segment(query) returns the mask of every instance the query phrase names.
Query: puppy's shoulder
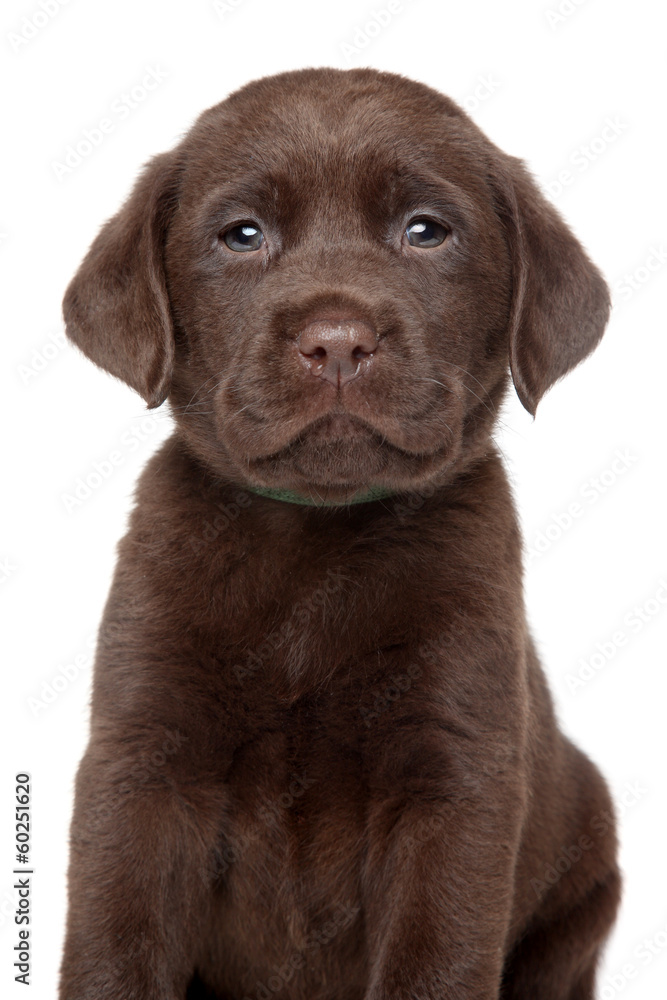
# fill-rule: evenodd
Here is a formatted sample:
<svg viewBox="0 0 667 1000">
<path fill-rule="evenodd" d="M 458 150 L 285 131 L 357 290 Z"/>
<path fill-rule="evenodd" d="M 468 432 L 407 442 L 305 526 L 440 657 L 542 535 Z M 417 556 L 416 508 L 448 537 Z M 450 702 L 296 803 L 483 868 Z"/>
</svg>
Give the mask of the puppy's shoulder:
<svg viewBox="0 0 667 1000">
<path fill-rule="evenodd" d="M 213 553 L 234 544 L 236 523 L 245 507 L 250 503 L 249 494 L 242 487 L 219 482 L 189 450 L 176 432 L 153 455 L 142 472 L 135 491 L 135 503 L 129 520 L 129 531 L 121 543 L 119 551 L 120 557 L 140 554 L 164 561 L 195 567 L 199 563 L 198 555 L 206 548 L 209 560 Z"/>
</svg>

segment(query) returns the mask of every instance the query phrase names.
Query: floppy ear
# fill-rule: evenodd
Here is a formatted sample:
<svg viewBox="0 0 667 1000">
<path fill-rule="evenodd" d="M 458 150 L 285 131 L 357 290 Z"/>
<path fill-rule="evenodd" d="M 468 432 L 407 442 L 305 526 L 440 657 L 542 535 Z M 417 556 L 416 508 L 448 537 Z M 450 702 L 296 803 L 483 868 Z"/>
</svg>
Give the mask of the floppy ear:
<svg viewBox="0 0 667 1000">
<path fill-rule="evenodd" d="M 509 333 L 510 368 L 517 392 L 525 408 L 534 415 L 539 401 L 552 384 L 584 359 L 598 344 L 608 319 L 610 306 L 609 292 L 603 277 L 558 213 L 542 194 L 520 160 L 504 155 L 500 181 L 502 211 L 512 258 L 513 280 L 513 297 Z"/>
<path fill-rule="evenodd" d="M 144 170 L 127 201 L 116 215 L 106 223 L 94 241 L 65 294 L 63 312 L 68 337 L 95 363 L 134 388 L 152 409 L 161 404 L 169 392 L 174 354 L 174 338 L 163 265 L 163 247 L 168 223 L 177 198 L 178 176 L 173 153 L 166 153 L 154 158 Z"/>
</svg>

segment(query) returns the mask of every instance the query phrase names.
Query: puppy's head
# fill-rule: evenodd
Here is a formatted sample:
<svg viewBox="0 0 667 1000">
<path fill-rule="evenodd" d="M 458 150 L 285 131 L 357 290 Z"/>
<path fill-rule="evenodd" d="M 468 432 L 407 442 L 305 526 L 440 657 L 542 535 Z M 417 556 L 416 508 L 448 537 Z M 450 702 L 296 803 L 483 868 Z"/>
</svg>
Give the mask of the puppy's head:
<svg viewBox="0 0 667 1000">
<path fill-rule="evenodd" d="M 102 229 L 66 293 L 64 311 L 69 336 L 92 360 L 133 386 L 153 408 L 169 396 L 182 436 L 216 473 L 251 486 L 283 488 L 331 499 L 344 499 L 365 488 L 411 489 L 444 478 L 485 444 L 510 372 L 523 405 L 533 414 L 544 391 L 595 348 L 608 318 L 608 291 L 600 275 L 554 209 L 543 198 L 519 161 L 500 152 L 453 102 L 417 82 L 370 70 L 308 70 L 255 81 L 202 115 L 177 149 L 150 162 L 123 209 Z"/>
</svg>

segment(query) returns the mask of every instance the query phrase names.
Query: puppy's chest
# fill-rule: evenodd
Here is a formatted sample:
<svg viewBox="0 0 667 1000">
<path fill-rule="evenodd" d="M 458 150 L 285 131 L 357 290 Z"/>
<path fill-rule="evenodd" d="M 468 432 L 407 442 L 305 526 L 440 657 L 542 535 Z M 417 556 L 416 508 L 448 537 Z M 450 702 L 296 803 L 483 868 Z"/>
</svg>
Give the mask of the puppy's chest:
<svg viewBox="0 0 667 1000">
<path fill-rule="evenodd" d="M 367 806 L 362 761 L 351 747 L 306 724 L 300 733 L 287 726 L 261 735 L 237 751 L 226 781 L 228 813 L 218 859 L 228 918 L 226 933 L 232 935 L 241 915 L 244 927 L 254 928 L 244 941 L 261 941 L 266 937 L 288 943 L 294 952 L 305 952 L 314 945 L 320 928 L 327 925 L 343 938 L 358 911 L 359 883 L 365 843 L 364 818 Z"/>
<path fill-rule="evenodd" d="M 280 940 L 294 953 L 307 952 L 324 925 L 344 950 L 358 920 L 371 811 L 388 800 L 403 800 L 424 784 L 422 761 L 432 762 L 442 751 L 434 743 L 434 731 L 415 732 L 414 720 L 432 700 L 431 667 L 417 652 L 415 614 L 402 603 L 388 601 L 388 588 L 355 587 L 350 569 L 339 569 L 279 596 L 260 573 L 252 621 L 243 606 L 228 607 L 214 665 L 219 688 L 217 702 L 225 706 L 236 743 L 230 755 L 226 727 L 216 735 L 224 749 L 225 814 L 216 864 L 220 904 L 221 936 L 229 953 L 250 956 L 256 947 L 261 954 Z"/>
</svg>

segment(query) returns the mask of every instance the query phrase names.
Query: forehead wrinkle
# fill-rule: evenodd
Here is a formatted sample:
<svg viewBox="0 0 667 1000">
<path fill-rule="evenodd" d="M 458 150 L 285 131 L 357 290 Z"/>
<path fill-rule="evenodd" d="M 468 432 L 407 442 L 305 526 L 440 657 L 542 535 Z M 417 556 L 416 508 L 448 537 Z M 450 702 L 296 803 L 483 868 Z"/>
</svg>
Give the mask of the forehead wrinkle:
<svg viewBox="0 0 667 1000">
<path fill-rule="evenodd" d="M 422 203 L 427 207 L 429 203 L 436 205 L 447 206 L 460 211 L 473 218 L 479 215 L 479 207 L 477 201 L 469 195 L 460 182 L 448 178 L 421 168 L 417 170 L 401 171 L 397 174 L 392 193 L 406 205 L 415 205 Z"/>
<path fill-rule="evenodd" d="M 315 163 L 341 151 L 348 157 L 402 145 L 409 135 L 407 154 L 419 150 L 436 117 L 431 108 L 428 118 L 421 117 L 384 101 L 378 95 L 358 94 L 353 91 L 342 101 L 334 95 L 324 99 L 303 93 L 289 95 L 291 99 L 276 94 L 274 101 L 257 104 L 256 100 L 245 99 L 245 113 L 222 105 L 210 110 L 194 130 L 198 156 L 203 145 L 210 157 L 222 158 L 231 171 L 259 162 L 268 170 L 278 161 L 289 164 L 292 169 L 297 169 L 301 163 Z M 453 119 L 438 114 L 436 126 L 430 130 L 435 139 Z"/>
<path fill-rule="evenodd" d="M 204 215 L 212 215 L 225 209 L 232 209 L 237 206 L 253 210 L 258 206 L 263 207 L 275 201 L 276 196 L 275 183 L 268 177 L 244 174 L 227 180 L 207 193 L 201 204 L 200 212 Z"/>
</svg>

